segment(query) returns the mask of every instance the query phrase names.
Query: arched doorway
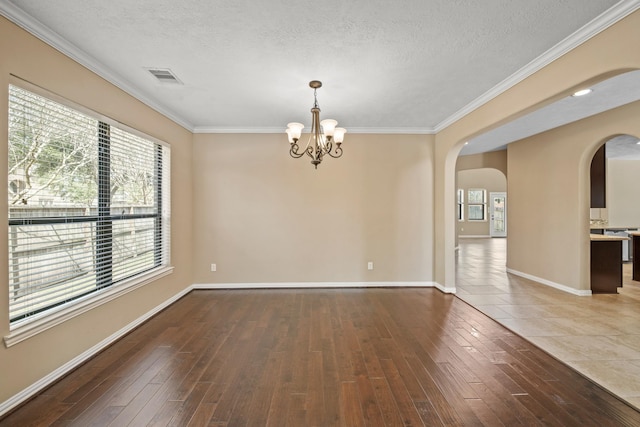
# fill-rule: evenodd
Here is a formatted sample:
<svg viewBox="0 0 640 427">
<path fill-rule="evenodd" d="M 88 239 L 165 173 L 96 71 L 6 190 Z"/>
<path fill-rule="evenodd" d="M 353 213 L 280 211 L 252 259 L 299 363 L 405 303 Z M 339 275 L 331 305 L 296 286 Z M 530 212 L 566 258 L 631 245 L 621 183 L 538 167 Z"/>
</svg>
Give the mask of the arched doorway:
<svg viewBox="0 0 640 427">
<path fill-rule="evenodd" d="M 479 264 L 471 271 L 458 270 L 457 281 L 465 280 L 476 286 L 473 295 L 464 285 L 457 291 L 458 296 L 515 332 L 523 336 L 621 397 L 636 402 L 630 393 L 628 383 L 637 388 L 634 359 L 640 350 L 633 340 L 637 329 L 639 297 L 635 301 L 624 292 L 614 298 L 626 298 L 621 302 L 599 296 L 591 297 L 589 268 L 590 258 L 590 198 L 589 189 L 591 160 L 598 147 L 620 133 L 640 135 L 640 101 L 635 101 L 605 112 L 511 143 L 507 149 L 509 200 L 510 204 L 507 270 L 500 273 L 489 263 Z M 619 351 L 620 357 L 614 361 L 607 360 L 611 351 Z M 487 260 L 487 251 L 478 251 L 476 257 Z M 623 173 L 623 181 L 639 179 Z M 625 378 L 623 387 L 611 378 Z M 623 167 L 615 166 L 616 172 L 623 172 Z M 607 348 L 607 354 L 599 352 Z"/>
<path fill-rule="evenodd" d="M 640 229 L 640 188 L 637 184 L 640 180 L 640 139 L 632 135 L 622 134 L 606 140 L 597 150 L 591 162 L 590 177 L 590 233 L 592 237 L 591 248 L 591 288 L 593 292 L 617 293 L 624 290 L 626 286 L 635 286 L 640 285 L 632 279 L 633 248 L 629 236 Z M 618 238 L 622 240 L 608 240 Z"/>
<path fill-rule="evenodd" d="M 609 139 L 603 145 L 606 164 L 604 177 L 605 201 L 604 206 L 590 206 L 601 209 L 600 211 L 592 210 L 590 218 L 595 219 L 600 219 L 614 225 L 631 224 L 639 221 L 640 217 L 640 169 L 640 139 L 634 135 L 622 134 Z"/>
<path fill-rule="evenodd" d="M 588 236 L 589 212 L 589 195 L 586 187 L 583 191 L 581 183 L 589 179 L 588 167 L 596 147 L 606 139 L 615 121 L 632 125 L 638 121 L 631 106 L 637 105 L 640 92 L 637 88 L 640 77 L 640 71 L 630 71 L 605 80 L 593 86 L 593 98 L 568 96 L 504 125 L 472 138 L 464 146 L 456 145 L 449 154 L 457 158 L 456 171 L 461 169 L 459 165 L 464 162 L 472 167 L 495 167 L 495 151 L 472 153 L 477 145 L 485 149 L 495 146 L 502 149 L 504 164 L 497 169 L 514 171 L 514 176 L 508 175 L 509 187 L 517 188 L 515 210 L 508 216 L 516 219 L 511 224 L 517 238 L 517 245 L 509 245 L 509 262 L 512 272 L 579 295 L 589 294 L 589 240 Z M 455 241 L 450 252 L 453 256 L 459 232 L 456 223 L 450 238 Z M 592 124 L 594 130 L 588 135 L 583 124 Z M 606 94 L 613 96 L 614 100 L 597 98 Z M 540 259 L 530 256 L 532 252 L 543 254 Z M 576 110 L 588 116 L 574 115 Z"/>
<path fill-rule="evenodd" d="M 505 232 L 502 237 L 506 237 L 506 219 L 501 215 L 504 211 L 504 201 L 492 202 L 492 194 L 494 195 L 493 199 L 498 199 L 495 194 L 505 194 L 501 200 L 506 200 L 506 178 L 505 174 L 499 170 L 491 168 L 478 168 L 458 170 L 457 175 L 457 193 L 456 197 L 457 205 L 456 214 L 457 226 L 456 233 L 458 238 L 479 237 L 485 238 L 492 237 L 501 229 Z M 500 220 L 500 224 L 495 223 Z"/>
</svg>

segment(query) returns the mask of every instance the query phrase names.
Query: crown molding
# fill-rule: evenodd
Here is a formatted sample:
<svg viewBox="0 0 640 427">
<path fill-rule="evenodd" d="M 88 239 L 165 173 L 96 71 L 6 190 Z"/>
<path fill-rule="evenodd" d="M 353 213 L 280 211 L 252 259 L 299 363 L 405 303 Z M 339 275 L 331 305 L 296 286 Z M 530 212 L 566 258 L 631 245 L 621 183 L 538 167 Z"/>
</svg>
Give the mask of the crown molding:
<svg viewBox="0 0 640 427">
<path fill-rule="evenodd" d="M 188 130 L 193 132 L 193 125 L 183 118 L 178 116 L 172 111 L 162 106 L 138 90 L 125 79 L 107 66 L 82 50 L 74 44 L 66 40 L 56 33 L 12 3 L 8 2 L 0 2 L 0 14 L 42 41 L 114 85 L 146 105 Z"/>
<path fill-rule="evenodd" d="M 436 134 L 514 86 L 528 77 L 617 22 L 640 8 L 640 0 L 622 0 L 579 29 L 559 43 L 501 82 L 435 126 L 422 128 L 357 128 L 349 129 L 349 133 L 377 134 Z M 206 126 L 195 126 L 138 90 L 124 78 L 93 57 L 63 38 L 10 2 L 0 2 L 0 14 L 57 50 L 108 81 L 156 111 L 193 133 L 281 133 L 281 128 L 237 128 Z"/>
<path fill-rule="evenodd" d="M 640 8 L 640 0 L 622 0 L 592 20 L 541 55 L 464 107 L 435 126 L 435 134 L 441 131 L 522 81 L 593 37 Z"/>
<path fill-rule="evenodd" d="M 359 127 L 361 128 L 348 128 L 348 133 L 355 134 L 417 134 L 432 135 L 436 133 L 435 129 L 430 127 L 393 127 L 365 128 Z"/>
<path fill-rule="evenodd" d="M 208 126 L 197 126 L 193 128 L 193 133 L 198 134 L 263 134 L 284 133 L 284 126 L 278 127 L 252 127 L 248 128 L 238 127 L 230 127 Z"/>
<path fill-rule="evenodd" d="M 193 133 L 198 134 L 259 134 L 280 133 L 284 133 L 283 127 L 245 128 L 218 127 L 212 126 L 197 126 L 193 129 Z M 421 134 L 430 135 L 435 134 L 435 130 L 432 128 L 415 128 L 411 127 L 403 128 L 347 128 L 348 134 Z M 307 134 L 310 132 L 303 132 L 303 134 Z"/>
</svg>

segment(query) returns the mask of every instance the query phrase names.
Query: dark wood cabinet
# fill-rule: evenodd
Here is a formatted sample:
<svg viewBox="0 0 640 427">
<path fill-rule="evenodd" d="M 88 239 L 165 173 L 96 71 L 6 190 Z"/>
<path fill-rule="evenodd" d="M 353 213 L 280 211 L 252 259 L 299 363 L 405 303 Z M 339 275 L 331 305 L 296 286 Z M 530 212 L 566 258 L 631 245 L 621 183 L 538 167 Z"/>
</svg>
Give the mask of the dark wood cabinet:
<svg viewBox="0 0 640 427">
<path fill-rule="evenodd" d="M 593 157 L 591 164 L 591 208 L 606 208 L 606 144 L 603 144 Z"/>
<path fill-rule="evenodd" d="M 636 281 L 640 281 L 640 232 L 634 232 L 636 233 L 631 233 L 632 237 L 632 252 L 633 256 L 632 271 L 632 280 Z"/>
<path fill-rule="evenodd" d="M 622 286 L 623 275 L 622 262 L 622 240 L 607 239 L 605 240 L 597 240 L 592 237 L 591 244 L 591 289 L 592 293 L 617 293 L 617 288 Z"/>
</svg>

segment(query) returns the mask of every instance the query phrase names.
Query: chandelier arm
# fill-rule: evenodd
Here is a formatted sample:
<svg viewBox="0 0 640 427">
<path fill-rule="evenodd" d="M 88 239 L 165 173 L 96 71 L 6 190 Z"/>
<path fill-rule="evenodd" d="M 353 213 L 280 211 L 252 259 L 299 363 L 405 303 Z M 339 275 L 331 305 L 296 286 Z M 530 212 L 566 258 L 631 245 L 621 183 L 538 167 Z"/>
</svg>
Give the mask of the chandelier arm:
<svg viewBox="0 0 640 427">
<path fill-rule="evenodd" d="M 299 158 L 303 156 L 306 152 L 306 150 L 302 152 L 299 152 L 299 145 L 296 143 L 298 142 L 295 142 L 291 144 L 289 153 L 291 157 L 295 158 Z"/>
<path fill-rule="evenodd" d="M 310 144 L 309 144 L 306 149 L 305 152 L 310 158 L 315 159 L 314 147 Z"/>
<path fill-rule="evenodd" d="M 328 154 L 333 158 L 338 158 L 342 156 L 343 152 L 342 148 L 339 146 L 337 146 L 334 151 L 334 153 L 333 154 L 330 150 L 327 154 Z"/>
<path fill-rule="evenodd" d="M 303 153 L 307 155 L 313 159 L 314 149 L 312 142 L 312 134 L 310 134 L 305 148 L 304 149 Z"/>
<path fill-rule="evenodd" d="M 331 152 L 333 146 L 331 140 L 326 138 L 323 138 L 324 144 L 323 143 L 323 148 L 322 150 L 323 154 L 327 154 Z"/>
</svg>

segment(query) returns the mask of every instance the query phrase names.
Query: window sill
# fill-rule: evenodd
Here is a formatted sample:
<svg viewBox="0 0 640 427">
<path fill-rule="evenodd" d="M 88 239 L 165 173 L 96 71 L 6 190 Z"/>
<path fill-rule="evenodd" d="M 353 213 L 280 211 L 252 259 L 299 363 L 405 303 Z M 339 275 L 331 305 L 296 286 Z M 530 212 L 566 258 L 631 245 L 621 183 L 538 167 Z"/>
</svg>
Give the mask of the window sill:
<svg viewBox="0 0 640 427">
<path fill-rule="evenodd" d="M 152 282 L 173 272 L 173 267 L 169 266 L 154 270 L 145 274 L 127 280 L 103 291 L 88 295 L 65 306 L 61 306 L 50 311 L 19 322 L 11 327 L 10 334 L 4 337 L 5 346 L 8 348 L 90 310 L 115 299 L 143 286 Z"/>
</svg>

